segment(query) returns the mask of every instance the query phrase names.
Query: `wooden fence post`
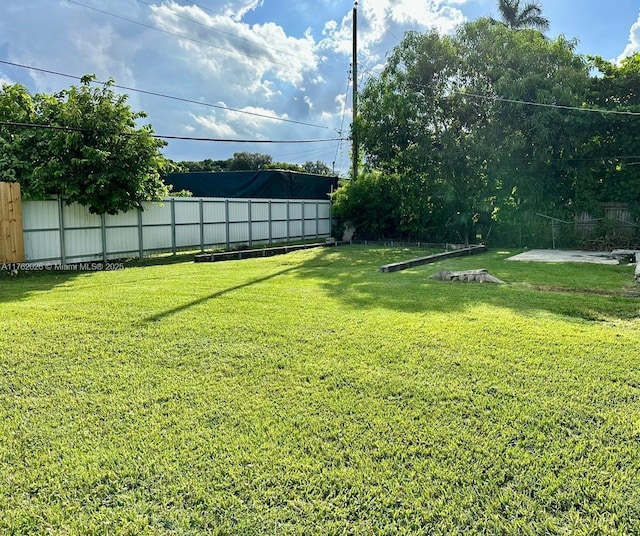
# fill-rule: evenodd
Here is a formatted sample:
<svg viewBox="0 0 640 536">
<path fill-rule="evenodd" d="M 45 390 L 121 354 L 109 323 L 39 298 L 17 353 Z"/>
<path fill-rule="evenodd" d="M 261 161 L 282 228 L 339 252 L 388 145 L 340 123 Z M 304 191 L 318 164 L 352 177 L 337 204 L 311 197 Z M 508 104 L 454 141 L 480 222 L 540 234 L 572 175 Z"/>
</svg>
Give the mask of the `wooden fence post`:
<svg viewBox="0 0 640 536">
<path fill-rule="evenodd" d="M 25 261 L 24 239 L 23 234 L 21 202 L 20 187 L 19 183 L 8 183 L 0 182 L 0 263 L 21 263 Z"/>
</svg>

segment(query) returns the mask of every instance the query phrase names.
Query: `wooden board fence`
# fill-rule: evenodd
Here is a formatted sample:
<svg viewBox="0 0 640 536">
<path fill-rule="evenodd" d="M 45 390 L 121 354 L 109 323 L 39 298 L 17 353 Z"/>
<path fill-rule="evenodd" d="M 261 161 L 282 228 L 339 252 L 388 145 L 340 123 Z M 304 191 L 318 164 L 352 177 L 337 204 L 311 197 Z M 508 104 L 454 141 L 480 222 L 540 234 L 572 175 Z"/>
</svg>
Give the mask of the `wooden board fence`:
<svg viewBox="0 0 640 536">
<path fill-rule="evenodd" d="M 19 183 L 0 182 L 0 263 L 21 263 L 25 261 L 25 254 L 23 234 L 20 188 Z"/>
</svg>

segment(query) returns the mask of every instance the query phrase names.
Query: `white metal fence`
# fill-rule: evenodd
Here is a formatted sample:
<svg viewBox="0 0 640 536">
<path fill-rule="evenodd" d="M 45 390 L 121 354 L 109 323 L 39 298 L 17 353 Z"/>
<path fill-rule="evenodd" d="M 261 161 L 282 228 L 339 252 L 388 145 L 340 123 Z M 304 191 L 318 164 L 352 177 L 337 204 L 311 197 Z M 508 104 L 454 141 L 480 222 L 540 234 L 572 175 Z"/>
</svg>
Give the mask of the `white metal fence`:
<svg viewBox="0 0 640 536">
<path fill-rule="evenodd" d="M 331 209 L 329 201 L 311 200 L 225 199 L 215 198 L 167 198 L 161 203 L 144 203 L 144 209 L 113 215 L 91 215 L 86 208 L 77 204 L 66 205 L 62 200 L 53 198 L 49 201 L 23 201 L 23 227 L 26 262 L 52 264 L 62 264 L 147 256 L 152 253 L 165 252 L 175 253 L 180 250 L 201 250 L 245 244 L 249 246 L 305 240 L 331 236 Z"/>
</svg>

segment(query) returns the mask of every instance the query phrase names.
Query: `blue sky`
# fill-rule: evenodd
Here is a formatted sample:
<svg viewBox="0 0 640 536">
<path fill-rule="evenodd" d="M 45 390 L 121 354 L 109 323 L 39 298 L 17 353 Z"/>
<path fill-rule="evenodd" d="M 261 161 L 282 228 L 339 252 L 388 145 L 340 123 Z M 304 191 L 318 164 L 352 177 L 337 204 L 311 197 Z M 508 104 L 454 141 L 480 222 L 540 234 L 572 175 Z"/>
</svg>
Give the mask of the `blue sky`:
<svg viewBox="0 0 640 536">
<path fill-rule="evenodd" d="M 136 110 L 145 110 L 157 134 L 233 140 L 322 140 L 347 136 L 352 113 L 348 81 L 351 59 L 352 0 L 199 0 L 195 3 L 183 0 L 2 0 L 0 8 L 0 60 L 73 75 L 96 74 L 100 81 L 113 76 L 117 84 L 196 101 L 200 104 L 130 92 L 130 104 Z M 358 9 L 359 31 L 359 84 L 377 70 L 407 29 L 452 32 L 458 23 L 488 15 L 498 16 L 497 0 L 360 0 Z M 615 60 L 640 49 L 640 0 L 541 0 L 544 15 L 551 20 L 550 38 L 561 34 L 579 40 L 578 52 Z M 349 142 L 327 141 L 319 143 L 262 144 L 189 141 L 171 141 L 164 153 L 175 160 L 224 159 L 239 151 L 268 153 L 277 161 L 300 162 L 321 160 L 341 174 L 349 169 Z M 24 83 L 32 92 L 54 92 L 77 82 L 71 79 L 0 63 L 0 81 Z"/>
</svg>

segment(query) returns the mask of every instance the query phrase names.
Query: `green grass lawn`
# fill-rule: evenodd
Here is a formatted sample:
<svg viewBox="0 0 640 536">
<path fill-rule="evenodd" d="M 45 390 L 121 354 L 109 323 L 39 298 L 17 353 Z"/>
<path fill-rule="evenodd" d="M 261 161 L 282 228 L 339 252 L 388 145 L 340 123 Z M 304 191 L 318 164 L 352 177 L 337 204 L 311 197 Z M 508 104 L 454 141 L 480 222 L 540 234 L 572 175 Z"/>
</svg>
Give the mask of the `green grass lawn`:
<svg viewBox="0 0 640 536">
<path fill-rule="evenodd" d="M 631 267 L 507 262 L 508 251 L 455 259 L 396 273 L 378 273 L 378 265 L 422 255 L 414 250 L 352 246 L 304 251 L 277 257 L 220 263 L 137 264 L 118 272 L 0 274 L 0 534 L 28 535 L 373 534 L 640 534 L 640 292 Z M 440 269 L 486 268 L 507 284 L 442 283 L 426 278 Z"/>
</svg>

